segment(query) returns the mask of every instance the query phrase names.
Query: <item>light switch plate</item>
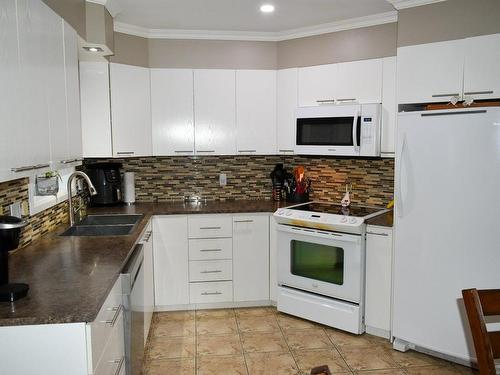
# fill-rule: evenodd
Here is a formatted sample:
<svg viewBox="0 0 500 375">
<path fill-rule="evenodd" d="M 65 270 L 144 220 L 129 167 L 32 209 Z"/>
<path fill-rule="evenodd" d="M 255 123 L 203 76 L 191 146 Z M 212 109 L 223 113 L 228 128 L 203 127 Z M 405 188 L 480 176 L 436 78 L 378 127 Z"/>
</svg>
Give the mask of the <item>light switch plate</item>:
<svg viewBox="0 0 500 375">
<path fill-rule="evenodd" d="M 219 183 L 221 187 L 223 187 L 227 185 L 227 175 L 224 173 L 220 173 L 219 178 Z"/>
<path fill-rule="evenodd" d="M 22 217 L 22 211 L 21 202 L 15 202 L 9 206 L 10 211 L 10 215 L 13 216 L 20 218 Z"/>
</svg>

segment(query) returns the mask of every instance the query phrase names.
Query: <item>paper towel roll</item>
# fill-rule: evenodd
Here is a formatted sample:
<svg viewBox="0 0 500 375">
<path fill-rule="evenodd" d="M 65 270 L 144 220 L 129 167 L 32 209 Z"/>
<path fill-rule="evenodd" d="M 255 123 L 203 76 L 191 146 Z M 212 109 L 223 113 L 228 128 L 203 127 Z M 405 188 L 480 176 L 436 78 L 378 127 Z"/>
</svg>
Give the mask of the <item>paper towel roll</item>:
<svg viewBox="0 0 500 375">
<path fill-rule="evenodd" d="M 135 176 L 134 172 L 126 172 L 125 171 L 123 180 L 124 190 L 124 202 L 128 204 L 132 204 L 135 203 Z"/>
</svg>

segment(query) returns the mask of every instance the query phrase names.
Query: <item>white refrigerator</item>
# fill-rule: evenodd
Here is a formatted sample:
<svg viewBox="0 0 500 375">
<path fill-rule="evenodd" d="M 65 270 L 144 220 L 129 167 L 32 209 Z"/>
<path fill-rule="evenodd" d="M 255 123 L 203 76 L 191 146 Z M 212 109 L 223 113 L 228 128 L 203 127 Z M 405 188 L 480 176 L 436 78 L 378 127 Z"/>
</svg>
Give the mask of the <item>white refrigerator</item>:
<svg viewBox="0 0 500 375">
<path fill-rule="evenodd" d="M 467 319 L 464 311 L 461 290 L 467 288 L 500 288 L 500 107 L 483 107 L 464 109 L 400 113 L 398 119 L 395 192 L 396 206 L 394 234 L 393 333 L 396 348 L 407 344 L 442 354 L 465 364 L 475 356 Z"/>
</svg>

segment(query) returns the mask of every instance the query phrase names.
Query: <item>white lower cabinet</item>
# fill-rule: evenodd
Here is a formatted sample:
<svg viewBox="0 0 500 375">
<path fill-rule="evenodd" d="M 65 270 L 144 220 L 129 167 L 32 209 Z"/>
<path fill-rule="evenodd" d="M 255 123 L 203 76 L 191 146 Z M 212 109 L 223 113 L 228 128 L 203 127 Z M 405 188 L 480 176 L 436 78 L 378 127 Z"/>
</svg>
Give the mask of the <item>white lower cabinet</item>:
<svg viewBox="0 0 500 375">
<path fill-rule="evenodd" d="M 153 225 L 150 220 L 145 230 L 141 243 L 143 244 L 144 258 L 143 264 L 144 270 L 144 341 L 145 345 L 149 334 L 155 304 L 154 297 L 154 267 L 153 244 Z"/>
<path fill-rule="evenodd" d="M 233 283 L 230 281 L 224 281 L 220 282 L 190 283 L 190 298 L 192 304 L 217 303 L 230 302 L 233 300 Z"/>
<path fill-rule="evenodd" d="M 375 335 L 390 338 L 391 324 L 391 306 L 392 284 L 392 252 L 393 254 L 392 228 L 373 226 L 368 226 L 366 240 L 366 292 L 365 317 L 366 331 Z"/>
<path fill-rule="evenodd" d="M 188 257 L 188 220 L 187 216 L 173 216 L 154 216 L 153 221 L 154 266 L 155 300 L 156 306 L 184 305 L 189 304 L 189 280 Z"/>
<path fill-rule="evenodd" d="M 271 302 L 275 303 L 277 302 L 278 288 L 278 280 L 277 271 L 278 267 L 277 260 L 278 255 L 277 252 L 278 247 L 277 240 L 277 224 L 273 216 L 271 214 L 269 221 L 269 290 L 270 298 Z"/>
<path fill-rule="evenodd" d="M 235 215 L 233 218 L 233 278 L 234 302 L 269 300 L 269 215 Z"/>
</svg>

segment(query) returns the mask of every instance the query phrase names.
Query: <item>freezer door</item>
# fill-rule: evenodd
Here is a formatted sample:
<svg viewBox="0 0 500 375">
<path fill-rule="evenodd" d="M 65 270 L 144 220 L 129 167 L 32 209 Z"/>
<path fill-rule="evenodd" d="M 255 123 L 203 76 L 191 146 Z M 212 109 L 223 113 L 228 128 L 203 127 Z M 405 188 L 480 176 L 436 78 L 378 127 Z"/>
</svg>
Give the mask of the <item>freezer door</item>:
<svg viewBox="0 0 500 375">
<path fill-rule="evenodd" d="M 393 331 L 395 337 L 425 348 L 468 361 L 474 355 L 473 348 L 460 291 L 465 288 L 498 288 L 500 284 L 500 248 L 498 244 L 498 233 L 500 226 L 500 108 L 475 108 L 466 110 L 401 113 L 398 119 L 398 136 L 396 162 L 396 195 L 393 315 Z"/>
</svg>

